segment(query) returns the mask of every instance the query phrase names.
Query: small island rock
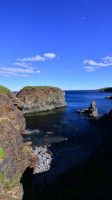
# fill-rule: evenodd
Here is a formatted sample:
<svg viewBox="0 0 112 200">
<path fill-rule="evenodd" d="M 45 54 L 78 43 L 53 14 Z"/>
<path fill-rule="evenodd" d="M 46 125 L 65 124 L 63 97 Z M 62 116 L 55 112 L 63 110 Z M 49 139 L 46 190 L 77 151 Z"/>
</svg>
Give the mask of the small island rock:
<svg viewBox="0 0 112 200">
<path fill-rule="evenodd" d="M 98 113 L 97 108 L 95 108 L 95 101 L 91 101 L 93 102 L 91 103 L 89 108 L 87 109 L 80 110 L 76 111 L 80 114 L 83 114 L 89 116 L 87 117 L 91 117 L 95 118 L 99 116 Z"/>
</svg>

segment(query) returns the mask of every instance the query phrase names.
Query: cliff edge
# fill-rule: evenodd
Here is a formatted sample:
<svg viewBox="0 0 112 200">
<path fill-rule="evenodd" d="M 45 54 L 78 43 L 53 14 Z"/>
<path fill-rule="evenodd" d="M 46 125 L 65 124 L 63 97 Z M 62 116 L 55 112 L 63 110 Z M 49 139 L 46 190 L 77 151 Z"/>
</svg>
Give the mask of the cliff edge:
<svg viewBox="0 0 112 200">
<path fill-rule="evenodd" d="M 21 135 L 24 134 L 25 128 L 25 120 L 22 113 L 19 109 L 14 106 L 12 100 L 3 92 L 4 93 L 0 93 L 0 199 L 17 199 L 21 200 L 23 195 L 23 190 L 20 181 L 21 178 L 23 173 L 27 167 L 33 165 L 31 164 L 32 158 L 32 152 L 31 148 L 23 144 L 23 140 Z"/>
</svg>

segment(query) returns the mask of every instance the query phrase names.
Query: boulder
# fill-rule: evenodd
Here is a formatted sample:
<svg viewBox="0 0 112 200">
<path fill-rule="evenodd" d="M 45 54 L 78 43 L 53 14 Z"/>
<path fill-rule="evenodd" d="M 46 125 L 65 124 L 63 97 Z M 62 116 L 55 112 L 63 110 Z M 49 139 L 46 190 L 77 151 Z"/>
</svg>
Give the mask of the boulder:
<svg viewBox="0 0 112 200">
<path fill-rule="evenodd" d="M 95 118 L 99 116 L 98 113 L 97 108 L 95 108 L 95 101 L 91 101 L 93 102 L 91 103 L 89 108 L 88 109 L 78 110 L 77 112 L 80 114 L 87 115 L 89 117 Z"/>
<path fill-rule="evenodd" d="M 24 88 L 17 94 L 18 99 L 23 103 L 23 107 L 22 110 L 23 114 L 32 113 L 36 113 L 44 111 L 48 111 L 56 108 L 60 108 L 65 106 L 67 105 L 65 101 L 65 93 L 60 89 L 55 87 L 43 86 L 28 86 Z"/>
</svg>

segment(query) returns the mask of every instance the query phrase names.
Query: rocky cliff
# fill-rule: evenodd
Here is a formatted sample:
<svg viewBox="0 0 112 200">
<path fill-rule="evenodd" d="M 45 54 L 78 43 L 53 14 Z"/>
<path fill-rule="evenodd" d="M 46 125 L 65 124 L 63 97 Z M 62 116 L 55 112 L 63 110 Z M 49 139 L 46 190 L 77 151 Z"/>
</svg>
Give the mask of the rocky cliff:
<svg viewBox="0 0 112 200">
<path fill-rule="evenodd" d="M 26 168 L 29 166 L 33 167 L 31 162 L 32 160 L 32 151 L 30 147 L 26 146 L 23 142 L 21 134 L 23 134 L 25 130 L 25 120 L 21 111 L 19 110 L 14 106 L 12 101 L 6 94 L 0 93 L 0 199 L 17 199 L 21 200 L 22 199 L 23 191 L 20 181 L 22 175 Z"/>
<path fill-rule="evenodd" d="M 55 108 L 58 108 L 66 106 L 65 98 L 65 94 L 61 89 L 54 87 L 47 87 L 42 86 L 36 87 L 37 86 L 33 87 L 27 86 L 29 87 L 26 87 L 21 90 L 20 91 L 17 96 L 18 98 L 23 104 L 22 112 L 25 114 L 28 113 L 38 113 L 38 112 L 51 110 Z"/>
<path fill-rule="evenodd" d="M 21 110 L 23 106 L 23 103 L 17 98 L 15 93 L 12 92 L 7 88 L 1 85 L 0 86 L 0 94 L 2 94 L 7 95 L 11 100 L 12 98 L 12 101 L 13 105 L 17 107 Z"/>
</svg>

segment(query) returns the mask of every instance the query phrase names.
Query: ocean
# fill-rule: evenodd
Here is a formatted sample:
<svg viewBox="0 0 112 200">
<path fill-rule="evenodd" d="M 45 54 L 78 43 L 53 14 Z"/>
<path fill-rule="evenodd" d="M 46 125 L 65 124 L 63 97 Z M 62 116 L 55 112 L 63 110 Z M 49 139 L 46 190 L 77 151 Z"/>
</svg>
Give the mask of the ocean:
<svg viewBox="0 0 112 200">
<path fill-rule="evenodd" d="M 27 129 L 32 136 L 30 136 L 36 138 L 35 139 L 35 145 L 44 145 L 51 144 L 55 142 L 58 142 L 63 140 L 63 138 L 67 138 L 67 139 L 72 137 L 81 135 L 85 132 L 96 129 L 89 119 L 85 116 L 81 115 L 77 113 L 77 110 L 88 108 L 93 100 L 94 100 L 96 104 L 96 108 L 98 108 L 98 113 L 101 115 L 108 112 L 112 109 L 112 100 L 108 99 L 104 99 L 105 97 L 110 95 L 112 93 L 106 92 L 101 92 L 93 90 L 83 90 L 77 91 L 73 90 L 75 91 L 65 91 L 65 97 L 67 104 L 68 105 L 64 108 L 58 109 L 47 112 L 40 113 L 26 116 L 26 121 Z M 29 136 L 25 135 L 26 140 Z"/>
<path fill-rule="evenodd" d="M 112 109 L 112 100 L 103 98 L 110 95 L 110 93 L 94 91 L 65 91 L 65 96 L 67 104 L 65 108 L 58 109 L 48 112 L 39 113 L 34 115 L 29 115 L 25 116 L 27 128 L 26 133 L 23 137 L 24 141 L 32 141 L 32 146 L 35 152 L 43 152 L 47 147 L 47 151 L 43 155 L 36 153 L 38 156 L 37 168 L 41 171 L 36 175 L 32 175 L 32 181 L 27 182 L 27 178 L 25 183 L 26 185 L 26 191 L 27 189 L 28 186 L 31 190 L 32 186 L 35 194 L 35 184 L 36 186 L 36 193 L 37 197 L 43 197 L 39 199 L 46 199 L 46 195 L 47 196 L 51 195 L 52 199 L 54 199 L 54 193 L 50 191 L 54 191 L 57 193 L 55 189 L 55 181 L 62 174 L 67 172 L 75 167 L 79 166 L 83 163 L 89 159 L 92 154 L 94 155 L 95 150 L 108 138 L 108 133 L 99 126 L 94 125 L 94 123 L 85 116 L 78 114 L 77 110 L 81 109 L 88 108 L 93 100 L 96 102 L 96 108 L 98 108 L 98 113 L 101 115 L 108 112 Z M 27 190 L 24 196 L 24 200 L 33 199 L 27 196 Z M 52 152 L 49 159 L 48 152 Z M 56 187 L 58 188 L 58 183 Z"/>
</svg>

